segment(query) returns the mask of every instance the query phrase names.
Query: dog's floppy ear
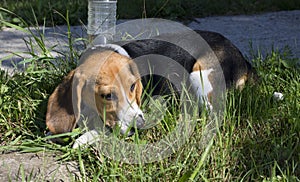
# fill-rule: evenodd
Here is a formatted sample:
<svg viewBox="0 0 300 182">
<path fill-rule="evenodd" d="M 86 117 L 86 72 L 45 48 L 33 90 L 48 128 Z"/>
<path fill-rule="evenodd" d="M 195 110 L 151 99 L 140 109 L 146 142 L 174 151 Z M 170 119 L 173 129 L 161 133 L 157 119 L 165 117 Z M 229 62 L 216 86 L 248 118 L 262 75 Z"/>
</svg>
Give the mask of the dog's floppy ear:
<svg viewBox="0 0 300 182">
<path fill-rule="evenodd" d="M 136 83 L 136 101 L 139 107 L 140 105 L 141 107 L 141 100 L 143 87 L 141 81 L 141 79 L 139 79 Z"/>
<path fill-rule="evenodd" d="M 81 82 L 76 78 L 75 69 L 66 76 L 61 84 L 60 83 L 49 98 L 46 117 L 46 124 L 48 128 L 52 134 L 56 134 L 68 132 L 72 131 L 76 125 L 76 121 L 78 118 L 80 111 L 81 95 L 81 91 L 83 86 Z M 73 92 L 73 84 L 75 89 Z M 73 101 L 76 102 L 78 103 L 73 103 Z"/>
<path fill-rule="evenodd" d="M 141 79 L 137 65 L 132 61 L 130 61 L 129 64 L 130 71 L 131 71 L 133 75 L 137 78 L 136 85 L 136 102 L 140 107 L 141 105 L 141 99 L 142 95 L 143 87 L 141 80 Z"/>
</svg>

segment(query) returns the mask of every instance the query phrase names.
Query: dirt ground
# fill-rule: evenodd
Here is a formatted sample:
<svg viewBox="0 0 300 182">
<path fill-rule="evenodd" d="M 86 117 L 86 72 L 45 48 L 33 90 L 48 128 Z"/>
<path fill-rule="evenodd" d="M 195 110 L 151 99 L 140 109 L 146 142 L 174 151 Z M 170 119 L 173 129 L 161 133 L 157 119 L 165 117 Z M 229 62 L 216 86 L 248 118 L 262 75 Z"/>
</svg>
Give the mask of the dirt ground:
<svg viewBox="0 0 300 182">
<path fill-rule="evenodd" d="M 13 153 L 4 154 L 0 154 L 0 181 L 23 181 L 21 176 L 26 177 L 24 181 L 73 181 L 80 177 L 79 168 L 76 162 L 60 162 L 56 161 L 54 154 L 40 153 L 17 153 L 13 152 Z"/>
</svg>

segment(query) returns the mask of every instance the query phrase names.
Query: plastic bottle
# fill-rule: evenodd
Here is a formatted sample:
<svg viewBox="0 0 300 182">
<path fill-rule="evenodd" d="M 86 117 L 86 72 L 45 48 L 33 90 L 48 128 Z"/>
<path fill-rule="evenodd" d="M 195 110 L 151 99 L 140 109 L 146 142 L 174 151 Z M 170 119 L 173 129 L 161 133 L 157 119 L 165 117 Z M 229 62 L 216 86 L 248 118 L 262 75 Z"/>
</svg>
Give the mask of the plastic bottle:
<svg viewBox="0 0 300 182">
<path fill-rule="evenodd" d="M 116 16 L 117 5 L 117 0 L 89 0 L 88 7 L 88 23 L 87 32 L 90 39 L 91 40 L 93 40 L 98 35 L 97 39 L 101 39 L 103 45 L 111 40 L 112 40 L 112 36 L 115 34 Z"/>
</svg>

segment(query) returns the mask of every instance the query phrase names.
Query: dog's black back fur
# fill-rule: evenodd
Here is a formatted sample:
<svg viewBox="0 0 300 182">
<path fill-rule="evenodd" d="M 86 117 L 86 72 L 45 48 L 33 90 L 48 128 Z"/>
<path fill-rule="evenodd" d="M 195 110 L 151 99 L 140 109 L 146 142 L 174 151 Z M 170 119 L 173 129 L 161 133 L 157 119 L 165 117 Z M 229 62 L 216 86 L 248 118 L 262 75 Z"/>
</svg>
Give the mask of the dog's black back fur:
<svg viewBox="0 0 300 182">
<path fill-rule="evenodd" d="M 247 73 L 251 75 L 253 71 L 249 62 L 246 61 L 246 60 L 236 46 L 235 46 L 226 38 L 219 33 L 207 31 L 195 30 L 207 43 L 214 52 L 218 59 L 224 74 L 225 79 L 227 88 L 231 87 L 243 74 Z M 197 57 L 193 57 L 190 53 L 179 46 L 176 45 L 169 42 L 157 39 L 146 39 L 131 41 L 127 43 L 121 45 L 128 53 L 130 57 L 134 59 L 143 56 L 152 54 L 165 56 L 175 61 L 181 65 L 189 73 L 191 73 L 194 65 L 198 57 L 202 57 L 200 55 L 205 53 L 200 46 L 199 51 Z M 157 86 L 151 88 L 155 88 L 152 94 L 165 94 L 170 92 L 169 86 L 171 85 L 166 78 L 156 75 L 152 75 L 152 79 L 148 76 L 143 77 L 143 84 L 148 83 L 150 79 Z M 172 65 L 168 65 L 169 70 Z M 182 40 L 185 36 L 181 36 Z M 181 37 L 179 34 L 176 36 Z M 147 66 L 146 64 L 141 67 Z M 165 35 L 160 35 L 161 37 Z"/>
<path fill-rule="evenodd" d="M 176 71 L 177 66 L 174 64 L 169 64 L 166 59 L 170 59 L 178 63 L 189 73 L 191 72 L 196 60 L 191 54 L 182 48 L 176 45 L 166 41 L 154 39 L 146 39 L 140 40 L 130 42 L 122 46 L 128 53 L 132 59 L 140 58 L 141 56 L 145 56 L 142 62 L 139 60 L 138 64 L 139 70 L 145 69 L 149 66 L 147 61 L 148 57 L 145 55 L 158 55 L 163 56 L 167 58 L 165 59 L 161 57 L 159 64 L 150 66 L 155 70 L 164 68 L 164 69 L 168 69 L 169 73 Z M 164 95 L 172 93 L 174 91 L 179 92 L 178 88 L 172 84 L 169 80 L 160 75 L 154 74 L 150 75 L 142 76 L 142 82 L 144 86 L 148 85 L 151 89 L 151 95 Z M 178 73 L 177 69 L 177 73 L 183 77 L 183 73 Z"/>
<path fill-rule="evenodd" d="M 232 42 L 219 33 L 206 31 L 196 30 L 209 45 L 214 52 L 217 57 L 219 61 L 224 74 L 225 79 L 226 83 L 226 87 L 228 88 L 232 86 L 232 83 L 234 83 L 240 78 L 241 74 L 244 74 L 245 72 L 249 74 L 249 76 L 254 76 L 252 75 L 254 71 L 251 65 L 244 57 L 237 47 L 231 43 Z"/>
</svg>

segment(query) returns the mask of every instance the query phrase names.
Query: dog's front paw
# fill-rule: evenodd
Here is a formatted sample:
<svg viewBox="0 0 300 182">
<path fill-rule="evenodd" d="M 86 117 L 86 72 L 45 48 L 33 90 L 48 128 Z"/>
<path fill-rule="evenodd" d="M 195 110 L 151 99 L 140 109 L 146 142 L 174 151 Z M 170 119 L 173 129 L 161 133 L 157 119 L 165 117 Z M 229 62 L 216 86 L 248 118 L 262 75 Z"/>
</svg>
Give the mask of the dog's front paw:
<svg viewBox="0 0 300 182">
<path fill-rule="evenodd" d="M 90 145 L 100 140 L 99 136 L 100 136 L 98 132 L 96 130 L 93 130 L 89 131 L 85 133 L 74 141 L 76 142 L 74 143 L 72 148 L 74 149 L 84 145 Z"/>
</svg>

